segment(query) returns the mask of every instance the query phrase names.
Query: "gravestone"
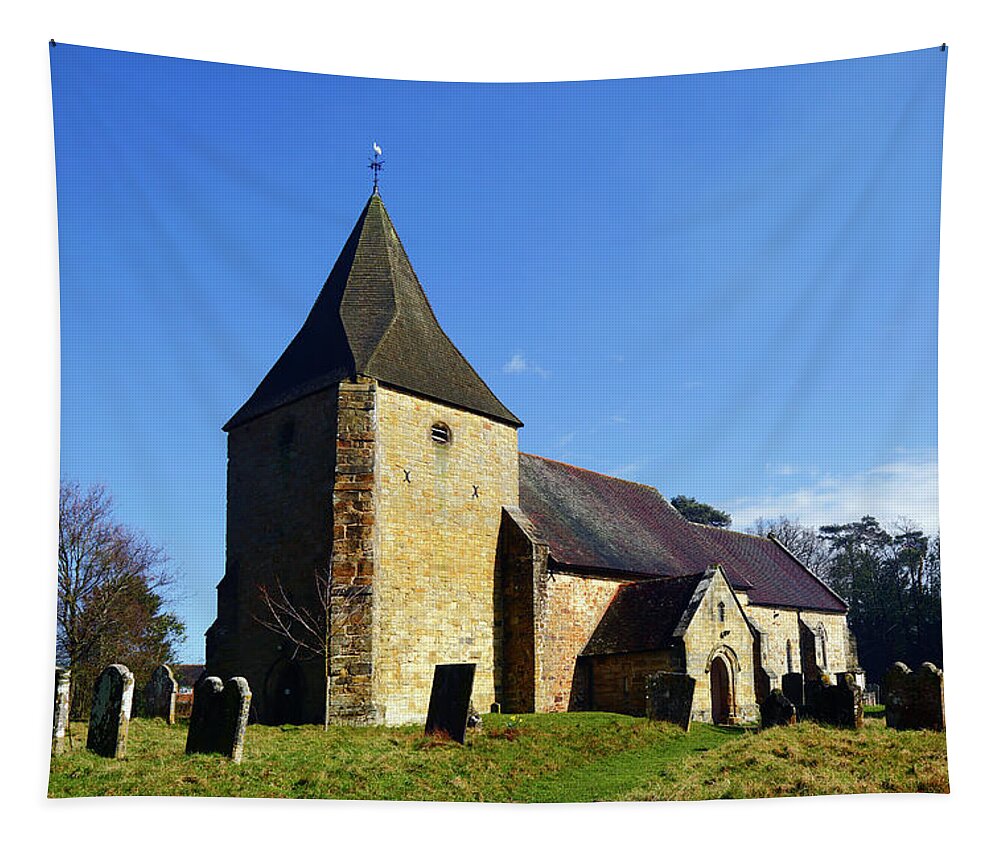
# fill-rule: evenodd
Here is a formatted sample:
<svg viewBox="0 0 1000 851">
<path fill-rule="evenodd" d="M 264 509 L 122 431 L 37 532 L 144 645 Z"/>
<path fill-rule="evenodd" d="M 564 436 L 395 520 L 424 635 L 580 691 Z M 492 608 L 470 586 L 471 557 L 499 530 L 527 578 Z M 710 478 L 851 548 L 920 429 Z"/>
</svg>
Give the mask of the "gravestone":
<svg viewBox="0 0 1000 851">
<path fill-rule="evenodd" d="M 87 738 L 87 749 L 99 755 L 112 758 L 123 758 L 126 752 L 128 729 L 133 696 L 134 676 L 124 665 L 114 664 L 104 669 L 95 684 Z"/>
<path fill-rule="evenodd" d="M 252 695 L 246 680 L 242 677 L 232 677 L 224 685 L 219 677 L 204 677 L 196 684 L 185 753 L 217 753 L 225 755 L 237 763 L 241 761 Z"/>
<path fill-rule="evenodd" d="M 679 725 L 685 732 L 689 731 L 691 722 L 695 684 L 695 679 L 685 674 L 660 671 L 646 676 L 646 717 L 652 720 L 669 722 Z"/>
<path fill-rule="evenodd" d="M 944 696 L 943 689 L 943 672 L 931 663 L 926 662 L 916 671 L 911 671 L 903 662 L 897 662 L 888 670 L 884 681 L 886 726 L 895 729 L 920 729 L 945 730 Z"/>
<path fill-rule="evenodd" d="M 55 667 L 55 685 L 52 742 L 52 751 L 57 754 L 64 753 L 65 743 L 69 718 L 69 703 L 71 676 L 70 670 L 62 667 Z"/>
<path fill-rule="evenodd" d="M 863 724 L 862 692 L 855 682 L 853 673 L 837 674 L 837 685 L 829 684 L 828 678 L 808 684 L 806 709 L 808 716 L 821 723 L 853 729 L 859 729 Z"/>
<path fill-rule="evenodd" d="M 773 689 L 761 705 L 761 729 L 766 729 L 775 726 L 785 726 L 797 723 L 797 711 L 795 705 L 778 689 Z"/>
<path fill-rule="evenodd" d="M 165 664 L 161 664 L 153 672 L 144 690 L 145 714 L 149 717 L 157 717 L 162 718 L 169 724 L 174 724 L 176 719 L 176 701 L 178 690 L 178 686 L 170 668 Z"/>
<path fill-rule="evenodd" d="M 443 734 L 460 744 L 464 744 L 469 714 L 474 676 L 476 667 L 475 663 L 436 665 L 425 727 L 425 735 Z"/>
<path fill-rule="evenodd" d="M 781 690 L 785 697 L 793 703 L 797 710 L 799 716 L 801 717 L 801 710 L 805 703 L 805 694 L 804 679 L 802 673 L 792 672 L 784 674 L 781 678 Z"/>
</svg>

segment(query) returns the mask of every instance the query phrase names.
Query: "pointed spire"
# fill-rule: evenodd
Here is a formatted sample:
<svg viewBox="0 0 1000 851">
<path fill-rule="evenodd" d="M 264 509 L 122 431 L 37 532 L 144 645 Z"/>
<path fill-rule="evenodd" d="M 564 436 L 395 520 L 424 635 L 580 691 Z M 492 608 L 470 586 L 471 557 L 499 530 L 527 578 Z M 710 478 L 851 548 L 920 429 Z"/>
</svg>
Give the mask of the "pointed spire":
<svg viewBox="0 0 1000 851">
<path fill-rule="evenodd" d="M 301 329 L 248 400 L 223 428 L 227 431 L 258 416 L 355 375 L 365 375 L 396 387 L 520 427 L 523 423 L 499 401 L 442 330 L 411 265 L 379 194 L 373 191 Z"/>
</svg>

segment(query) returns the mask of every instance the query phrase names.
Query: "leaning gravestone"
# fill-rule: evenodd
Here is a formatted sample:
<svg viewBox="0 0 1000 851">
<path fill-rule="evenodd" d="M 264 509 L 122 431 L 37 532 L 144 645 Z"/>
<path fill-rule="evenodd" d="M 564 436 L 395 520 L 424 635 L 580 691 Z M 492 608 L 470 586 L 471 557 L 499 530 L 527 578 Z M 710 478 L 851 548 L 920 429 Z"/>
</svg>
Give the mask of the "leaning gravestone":
<svg viewBox="0 0 1000 851">
<path fill-rule="evenodd" d="M 931 663 L 926 662 L 916 671 L 911 671 L 903 662 L 896 662 L 887 673 L 884 681 L 886 716 L 886 727 L 898 729 L 920 729 L 945 730 L 943 672 Z"/>
<path fill-rule="evenodd" d="M 62 667 L 55 667 L 55 685 L 52 742 L 52 749 L 54 753 L 60 754 L 64 752 L 66 736 L 69 718 L 69 700 L 71 676 L 70 670 Z"/>
<path fill-rule="evenodd" d="M 204 677 L 196 685 L 185 753 L 220 753 L 238 763 L 242 759 L 245 736 L 252 695 L 246 680 L 242 677 L 234 677 L 228 680 L 224 687 L 220 677 Z"/>
<path fill-rule="evenodd" d="M 175 724 L 176 706 L 176 700 L 178 689 L 177 683 L 170 668 L 165 664 L 161 664 L 153 672 L 143 692 L 145 708 L 145 714 L 149 717 L 157 717 L 162 718 L 169 724 Z"/>
<path fill-rule="evenodd" d="M 646 676 L 646 717 L 652 720 L 666 721 L 679 725 L 685 732 L 689 731 L 691 722 L 695 684 L 695 679 L 685 674 L 660 671 Z"/>
<path fill-rule="evenodd" d="M 469 714 L 474 676 L 476 667 L 475 663 L 465 664 L 436 664 L 425 728 L 425 735 L 442 733 L 460 744 L 464 744 Z"/>
<path fill-rule="evenodd" d="M 124 665 L 114 664 L 104 669 L 95 684 L 87 738 L 87 749 L 99 755 L 114 758 L 121 758 L 125 756 L 134 685 L 134 676 Z"/>
<path fill-rule="evenodd" d="M 761 705 L 761 729 L 766 729 L 775 726 L 785 726 L 795 724 L 797 720 L 797 713 L 795 705 L 778 689 L 773 689 Z"/>
</svg>

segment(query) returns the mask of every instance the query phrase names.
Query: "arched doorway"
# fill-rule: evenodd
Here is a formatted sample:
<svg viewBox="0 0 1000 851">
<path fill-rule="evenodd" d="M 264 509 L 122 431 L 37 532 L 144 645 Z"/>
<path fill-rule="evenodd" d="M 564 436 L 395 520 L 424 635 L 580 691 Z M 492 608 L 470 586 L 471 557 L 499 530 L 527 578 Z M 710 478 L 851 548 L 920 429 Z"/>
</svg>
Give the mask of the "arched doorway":
<svg viewBox="0 0 1000 851">
<path fill-rule="evenodd" d="M 721 655 L 717 655 L 711 662 L 710 671 L 710 676 L 712 703 L 712 719 L 715 724 L 731 724 L 735 716 L 734 705 L 733 683 L 730 668 L 725 658 Z"/>
<path fill-rule="evenodd" d="M 304 679 L 299 663 L 280 660 L 272 670 L 269 680 L 269 722 L 278 725 L 287 724 L 298 725 L 303 723 L 304 687 Z"/>
</svg>

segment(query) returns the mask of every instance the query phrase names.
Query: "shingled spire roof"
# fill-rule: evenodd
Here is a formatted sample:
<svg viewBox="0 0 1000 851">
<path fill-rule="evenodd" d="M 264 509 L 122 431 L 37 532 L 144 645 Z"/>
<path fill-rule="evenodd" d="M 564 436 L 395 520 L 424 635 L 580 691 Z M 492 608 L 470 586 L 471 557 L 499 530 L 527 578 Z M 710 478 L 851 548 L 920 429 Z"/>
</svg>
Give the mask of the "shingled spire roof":
<svg viewBox="0 0 1000 851">
<path fill-rule="evenodd" d="M 366 204 L 302 328 L 248 400 L 223 428 L 227 431 L 276 408 L 333 385 L 357 374 L 519 427 L 524 424 L 500 402 L 441 329 L 379 195 L 374 192 Z"/>
</svg>

